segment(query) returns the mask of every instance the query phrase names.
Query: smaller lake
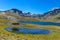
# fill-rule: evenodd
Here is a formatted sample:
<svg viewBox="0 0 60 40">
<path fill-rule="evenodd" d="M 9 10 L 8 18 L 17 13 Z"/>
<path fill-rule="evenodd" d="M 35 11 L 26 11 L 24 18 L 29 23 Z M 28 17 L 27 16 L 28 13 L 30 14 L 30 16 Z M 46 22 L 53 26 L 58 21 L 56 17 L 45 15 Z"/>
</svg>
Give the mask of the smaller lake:
<svg viewBox="0 0 60 40">
<path fill-rule="evenodd" d="M 25 34 L 49 34 L 50 32 L 50 30 L 38 29 L 34 29 L 30 28 L 32 29 L 22 28 L 18 28 L 17 32 L 19 32 Z M 9 31 L 13 29 L 11 28 L 5 28 L 5 30 Z M 16 33 L 16 32 L 15 31 L 15 33 Z"/>
<path fill-rule="evenodd" d="M 27 24 L 32 24 L 43 25 L 51 25 L 56 26 L 60 26 L 60 23 L 50 22 L 30 22 L 26 21 L 28 22 L 22 22 L 20 23 Z"/>
</svg>

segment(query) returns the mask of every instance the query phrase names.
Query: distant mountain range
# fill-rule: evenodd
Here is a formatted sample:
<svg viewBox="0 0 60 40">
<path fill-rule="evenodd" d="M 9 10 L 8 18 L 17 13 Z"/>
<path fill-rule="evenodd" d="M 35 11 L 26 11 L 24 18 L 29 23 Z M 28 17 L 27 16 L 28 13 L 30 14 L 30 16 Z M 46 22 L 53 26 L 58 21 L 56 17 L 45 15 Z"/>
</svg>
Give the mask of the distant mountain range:
<svg viewBox="0 0 60 40">
<path fill-rule="evenodd" d="M 29 12 L 28 13 L 24 13 L 20 10 L 16 9 L 9 9 L 11 10 L 1 11 L 0 12 L 11 13 L 22 16 L 27 17 L 41 17 L 41 15 L 39 14 L 33 14 Z"/>
<path fill-rule="evenodd" d="M 52 16 L 54 16 L 60 14 L 60 9 L 54 9 L 52 10 L 47 12 L 43 14 L 44 19 L 45 18 L 48 18 Z"/>
<path fill-rule="evenodd" d="M 0 18 L 4 18 L 5 17 L 6 19 L 6 17 L 10 19 L 17 19 L 14 17 L 18 17 L 18 18 L 22 17 L 26 17 L 37 18 L 42 19 L 40 18 L 45 19 L 52 19 L 50 18 L 55 19 L 60 19 L 60 8 L 54 9 L 44 13 L 43 15 L 39 14 L 33 14 L 29 12 L 27 13 L 23 13 L 21 10 L 15 9 L 14 8 L 9 10 L 4 11 L 0 11 Z M 2 17 L 3 15 L 4 17 Z"/>
<path fill-rule="evenodd" d="M 5 12 L 12 13 L 17 14 L 17 15 L 29 17 L 29 16 L 36 17 L 34 16 L 38 17 L 36 16 L 41 17 L 42 16 L 43 17 L 47 17 L 56 15 L 60 13 L 60 9 L 54 9 L 50 11 L 44 13 L 43 15 L 39 14 L 33 14 L 29 12 L 28 13 L 24 13 L 20 10 L 16 9 L 9 9 L 11 10 L 1 11 L 0 12 L 4 12 L 7 13 Z"/>
</svg>

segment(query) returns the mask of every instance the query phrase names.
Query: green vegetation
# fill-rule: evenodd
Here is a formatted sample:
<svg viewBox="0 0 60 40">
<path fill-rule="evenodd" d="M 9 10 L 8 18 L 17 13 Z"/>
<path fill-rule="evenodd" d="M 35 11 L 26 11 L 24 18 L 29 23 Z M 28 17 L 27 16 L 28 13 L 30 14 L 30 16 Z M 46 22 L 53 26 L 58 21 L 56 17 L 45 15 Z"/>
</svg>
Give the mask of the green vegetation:
<svg viewBox="0 0 60 40">
<path fill-rule="evenodd" d="M 21 17 L 21 16 L 16 16 L 14 14 L 12 15 L 12 14 L 7 14 L 7 17 L 9 16 L 11 16 L 17 19 L 16 20 L 14 19 L 11 20 L 7 18 L 6 17 L 4 18 L 4 16 L 2 17 L 2 16 L 0 18 L 2 18 L 0 19 L 0 40 L 3 40 L 4 39 L 4 40 L 10 40 L 11 39 L 11 40 L 60 40 L 60 31 L 59 31 L 60 30 L 60 26 L 43 26 L 43 25 L 35 25 L 35 24 L 20 24 L 20 25 L 11 25 L 10 23 L 17 22 L 21 20 L 23 21 L 44 21 L 44 22 L 60 22 L 60 20 L 54 19 L 60 16 L 59 15 L 56 15 L 56 16 L 52 16 L 52 18 L 51 19 L 44 19 L 42 18 L 42 19 L 39 19 L 39 18 L 31 18 L 31 17 Z M 6 27 L 16 27 L 16 28 L 22 28 L 23 27 L 23 28 L 38 28 L 38 29 L 47 29 L 47 30 L 51 30 L 52 32 L 50 34 L 44 35 L 43 34 L 23 34 L 21 33 L 21 34 L 15 34 L 11 32 L 8 32 L 8 31 L 4 30 Z M 18 21 L 16 21 L 18 19 Z M 6 24 L 9 23 L 9 24 Z M 14 20 L 15 20 L 15 21 Z"/>
<path fill-rule="evenodd" d="M 10 40 L 8 39 L 15 40 L 60 40 L 60 33 L 59 29 L 60 31 L 60 26 L 45 26 L 39 25 L 29 24 L 19 25 L 20 27 L 23 26 L 21 27 L 32 28 L 45 29 L 53 31 L 51 33 L 46 35 L 40 34 L 16 34 L 9 32 L 3 29 L 7 27 L 7 26 L 8 25 L 3 23 L 7 20 L 2 20 L 1 18 L 0 22 L 1 20 L 0 27 L 0 35 L 1 39 L 0 40 L 4 39 L 5 40 Z M 16 27 L 17 27 L 17 26 L 16 25 Z"/>
</svg>

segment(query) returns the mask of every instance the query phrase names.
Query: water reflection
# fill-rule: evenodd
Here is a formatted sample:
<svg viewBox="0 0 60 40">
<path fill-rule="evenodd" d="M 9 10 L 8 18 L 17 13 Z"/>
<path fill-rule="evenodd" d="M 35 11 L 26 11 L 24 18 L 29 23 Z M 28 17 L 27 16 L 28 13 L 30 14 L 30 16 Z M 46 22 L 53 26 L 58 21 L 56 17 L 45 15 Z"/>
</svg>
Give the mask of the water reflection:
<svg viewBox="0 0 60 40">
<path fill-rule="evenodd" d="M 34 29 L 30 28 L 32 29 L 22 28 L 18 28 L 18 29 L 14 31 L 16 31 L 24 34 L 49 34 L 50 32 L 50 30 L 38 29 Z M 5 28 L 5 30 L 9 31 L 13 29 L 11 28 Z M 17 32 L 15 32 L 15 33 L 16 33 Z"/>
</svg>

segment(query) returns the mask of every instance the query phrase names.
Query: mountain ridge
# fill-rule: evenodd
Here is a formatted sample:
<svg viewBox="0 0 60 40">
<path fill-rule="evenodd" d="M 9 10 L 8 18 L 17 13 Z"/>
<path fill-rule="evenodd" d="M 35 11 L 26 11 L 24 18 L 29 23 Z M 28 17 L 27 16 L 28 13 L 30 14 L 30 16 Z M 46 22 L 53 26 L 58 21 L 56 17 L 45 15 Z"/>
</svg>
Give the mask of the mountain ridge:
<svg viewBox="0 0 60 40">
<path fill-rule="evenodd" d="M 23 17 L 30 17 L 34 18 L 38 18 L 42 19 L 40 18 L 46 19 L 50 19 L 52 17 L 58 15 L 56 14 L 60 14 L 60 8 L 51 10 L 47 12 L 46 11 L 43 15 L 39 14 L 33 14 L 30 12 L 24 13 L 20 10 L 13 8 L 12 9 L 4 11 L 0 11 L 0 15 L 2 13 L 3 14 L 7 14 L 12 15 L 12 14 L 15 15 Z M 7 16 L 8 16 L 9 15 L 7 15 Z"/>
<path fill-rule="evenodd" d="M 56 9 L 51 10 L 47 12 L 43 13 L 43 16 L 49 13 L 52 15 L 55 15 L 54 12 L 56 13 L 60 13 L 60 8 L 56 8 Z M 15 13 L 23 14 L 23 12 L 22 11 L 15 8 L 12 8 L 12 9 L 4 11 L 0 11 L 1 12 L 8 12 L 9 11 Z M 26 12 L 29 13 L 30 13 L 30 12 Z M 33 13 L 31 13 L 31 14 L 32 14 Z M 36 14 L 35 13 L 35 15 L 36 15 Z M 40 15 L 41 15 L 41 14 L 40 13 Z"/>
</svg>

